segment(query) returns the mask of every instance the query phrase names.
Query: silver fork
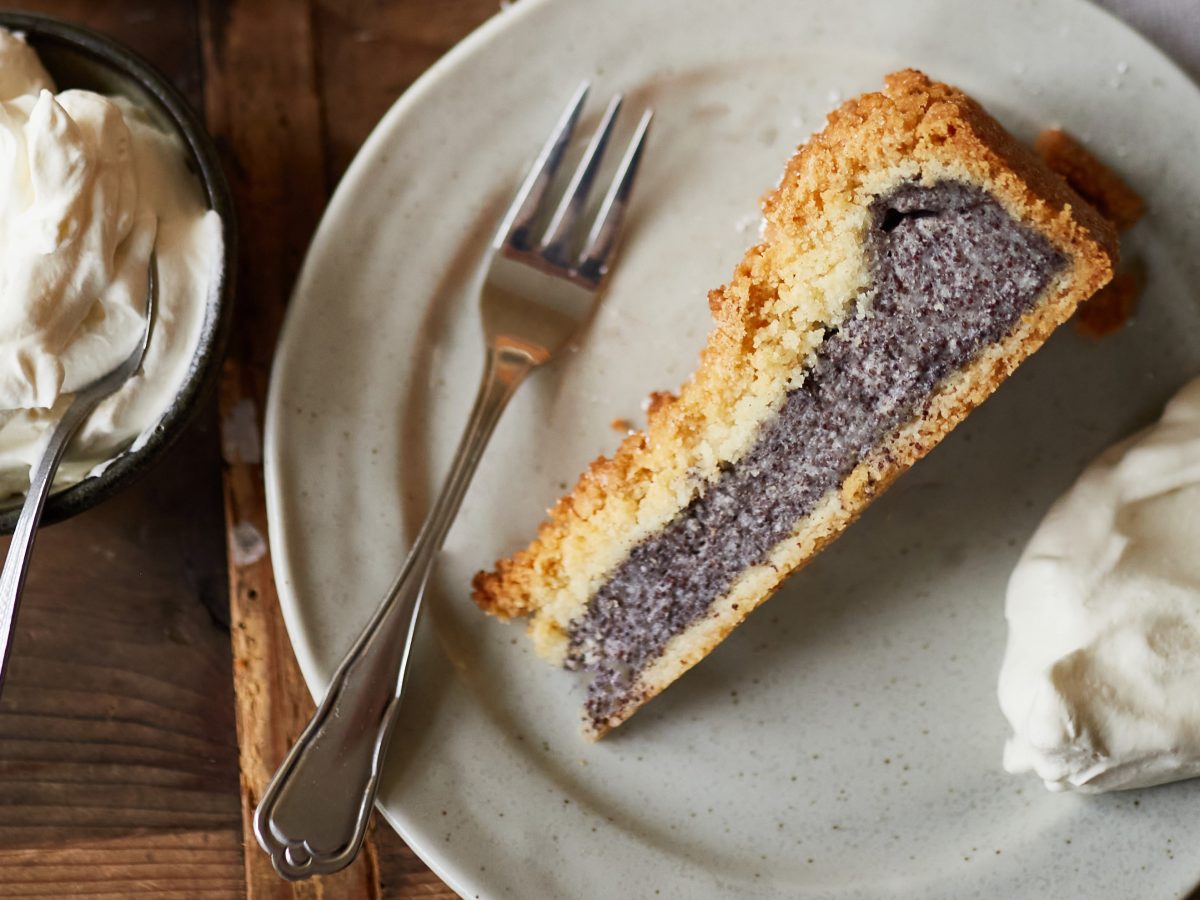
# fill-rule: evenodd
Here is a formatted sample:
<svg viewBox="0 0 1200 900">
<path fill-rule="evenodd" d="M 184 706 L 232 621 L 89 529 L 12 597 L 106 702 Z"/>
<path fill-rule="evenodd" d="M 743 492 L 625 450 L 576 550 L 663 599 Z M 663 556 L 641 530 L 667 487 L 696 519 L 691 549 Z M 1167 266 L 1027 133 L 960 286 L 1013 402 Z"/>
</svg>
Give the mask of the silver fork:
<svg viewBox="0 0 1200 900">
<path fill-rule="evenodd" d="M 542 149 L 497 232 L 481 298 L 486 347 L 484 373 L 470 417 L 446 479 L 400 573 L 373 616 L 342 661 L 319 708 L 279 768 L 258 805 L 253 821 L 257 839 L 283 877 L 294 880 L 341 870 L 358 854 L 373 804 L 382 765 L 399 710 L 424 590 L 438 553 L 498 419 L 523 379 L 565 347 L 589 318 L 613 258 L 652 115 L 644 112 L 591 228 L 582 243 L 580 221 L 622 101 L 614 96 L 540 239 L 535 240 L 536 227 L 548 208 L 547 196 L 579 118 L 589 88 L 586 82 L 577 90 Z"/>
</svg>

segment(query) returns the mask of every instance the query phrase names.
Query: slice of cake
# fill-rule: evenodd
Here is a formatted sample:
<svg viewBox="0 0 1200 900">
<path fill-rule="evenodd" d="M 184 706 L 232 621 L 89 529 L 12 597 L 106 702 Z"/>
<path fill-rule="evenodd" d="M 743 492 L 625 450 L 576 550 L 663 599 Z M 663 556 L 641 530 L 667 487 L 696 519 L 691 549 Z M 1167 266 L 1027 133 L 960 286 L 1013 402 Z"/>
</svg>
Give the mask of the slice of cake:
<svg viewBox="0 0 1200 900">
<path fill-rule="evenodd" d="M 843 531 L 892 480 L 932 448 L 1088 297 L 1110 279 L 1117 251 L 1114 229 L 967 96 L 914 70 L 888 76 L 884 90 L 851 100 L 791 159 L 779 187 L 763 201 L 767 225 L 763 242 L 748 251 L 729 284 L 708 297 L 715 323 L 695 373 L 676 395 L 654 394 L 645 431 L 628 436 L 612 458 L 599 458 L 552 510 L 533 544 L 475 578 L 475 599 L 483 609 L 504 618 L 528 616 L 537 651 L 552 662 L 591 674 L 585 709 L 586 729 L 597 737 L 619 724 L 707 654 L 792 573 Z"/>
</svg>

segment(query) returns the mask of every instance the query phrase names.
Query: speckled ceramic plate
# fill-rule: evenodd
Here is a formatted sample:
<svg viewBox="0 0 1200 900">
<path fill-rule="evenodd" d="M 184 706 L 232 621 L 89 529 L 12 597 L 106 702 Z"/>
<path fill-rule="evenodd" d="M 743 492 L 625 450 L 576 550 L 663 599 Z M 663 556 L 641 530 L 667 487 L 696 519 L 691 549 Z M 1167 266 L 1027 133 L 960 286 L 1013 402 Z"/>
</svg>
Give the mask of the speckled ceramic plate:
<svg viewBox="0 0 1200 900">
<path fill-rule="evenodd" d="M 1157 51 L 1117 21 L 1080 0 L 976 4 L 946 0 L 866 0 L 849 5 L 805 0 L 611 0 L 605 3 L 520 0 L 439 62 L 385 117 L 345 178 L 316 236 L 291 308 L 272 384 L 266 448 L 273 550 L 288 627 L 309 686 L 318 693 L 399 566 L 453 450 L 479 378 L 481 337 L 474 293 L 489 237 L 528 160 L 579 78 L 593 79 L 599 96 L 618 89 L 658 109 L 624 255 L 584 346 L 526 385 L 501 423 L 449 539 L 422 629 L 416 672 L 381 794 L 384 813 L 419 854 L 463 895 L 487 897 L 1178 897 L 1200 878 L 1200 782 L 1096 798 L 1048 794 L 1033 778 L 1007 776 L 999 765 L 1006 728 L 993 693 L 1005 637 L 1002 606 L 1005 578 L 1040 515 L 1096 451 L 1153 416 L 1177 385 L 1200 370 L 1198 279 L 1200 92 Z M 963 86 L 1020 135 L 1062 123 L 1123 169 L 1153 210 L 1126 245 L 1146 260 L 1151 280 L 1135 323 L 1099 345 L 1064 329 L 980 410 L 716 652 L 610 738 L 591 746 L 578 733 L 579 684 L 533 657 L 519 629 L 484 618 L 467 598 L 471 573 L 527 540 L 547 507 L 593 456 L 616 446 L 612 419 L 637 419 L 649 389 L 676 386 L 690 370 L 708 327 L 705 290 L 723 281 L 756 231 L 756 199 L 777 177 L 787 156 L 841 98 L 878 86 L 884 73 L 908 64 Z"/>
</svg>

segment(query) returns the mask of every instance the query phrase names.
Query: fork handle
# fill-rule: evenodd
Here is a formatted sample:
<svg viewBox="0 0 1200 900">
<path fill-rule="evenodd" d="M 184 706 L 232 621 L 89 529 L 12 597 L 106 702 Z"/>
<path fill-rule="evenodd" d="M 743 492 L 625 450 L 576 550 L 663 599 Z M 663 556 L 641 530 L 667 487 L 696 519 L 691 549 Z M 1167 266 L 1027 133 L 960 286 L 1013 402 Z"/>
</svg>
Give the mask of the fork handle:
<svg viewBox="0 0 1200 900">
<path fill-rule="evenodd" d="M 491 346 L 474 405 L 448 475 L 400 573 L 373 616 L 337 668 L 323 701 L 276 773 L 257 807 L 253 825 L 259 842 L 283 877 L 294 880 L 341 870 L 357 856 L 367 826 L 389 740 L 397 718 L 425 586 L 438 553 L 498 419 L 521 381 L 541 361 L 518 345 Z"/>
<path fill-rule="evenodd" d="M 81 391 L 74 398 L 53 430 L 41 456 L 31 472 L 30 487 L 14 530 L 0 577 L 0 690 L 3 686 L 20 602 L 39 522 L 56 473 L 70 441 L 104 396 Z"/>
</svg>

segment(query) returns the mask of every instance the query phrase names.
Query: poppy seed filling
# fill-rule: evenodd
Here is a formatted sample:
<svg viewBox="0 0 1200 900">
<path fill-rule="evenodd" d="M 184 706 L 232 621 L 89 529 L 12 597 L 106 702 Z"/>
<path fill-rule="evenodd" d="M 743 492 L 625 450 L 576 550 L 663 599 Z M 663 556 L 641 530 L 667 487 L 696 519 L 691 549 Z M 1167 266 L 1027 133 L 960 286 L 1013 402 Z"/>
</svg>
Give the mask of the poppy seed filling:
<svg viewBox="0 0 1200 900">
<path fill-rule="evenodd" d="M 1012 218 L 986 191 L 954 180 L 927 186 L 907 183 L 873 201 L 864 248 L 871 281 L 865 311 L 829 329 L 801 386 L 788 393 L 777 415 L 765 422 L 748 453 L 722 470 L 670 523 L 635 546 L 592 597 L 585 612 L 570 624 L 566 668 L 592 672 L 585 712 L 598 725 L 633 701 L 637 674 L 660 656 L 667 642 L 703 617 L 745 568 L 765 562 L 775 546 L 872 451 L 926 406 L 940 383 L 971 360 L 985 346 L 1001 339 L 1037 300 L 1067 261 L 1046 238 Z"/>
</svg>

